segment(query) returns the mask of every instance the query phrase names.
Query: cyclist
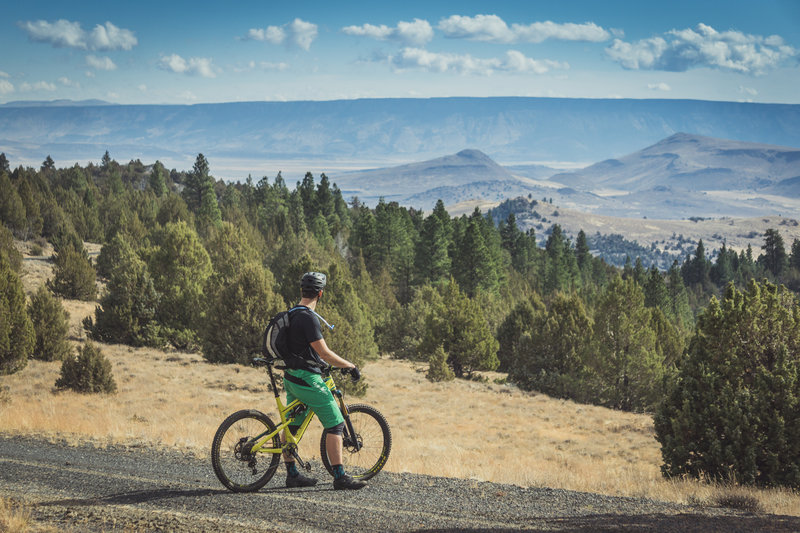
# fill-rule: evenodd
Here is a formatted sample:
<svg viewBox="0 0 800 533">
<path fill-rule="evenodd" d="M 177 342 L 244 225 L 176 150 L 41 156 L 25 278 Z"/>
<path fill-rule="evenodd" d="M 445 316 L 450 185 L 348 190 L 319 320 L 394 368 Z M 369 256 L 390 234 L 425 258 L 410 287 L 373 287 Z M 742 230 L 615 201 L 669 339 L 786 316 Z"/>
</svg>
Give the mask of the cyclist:
<svg viewBox="0 0 800 533">
<path fill-rule="evenodd" d="M 301 277 L 301 299 L 297 307 L 292 311 L 288 335 L 288 346 L 293 356 L 286 364 L 284 383 L 287 394 L 287 405 L 297 398 L 316 413 L 324 427 L 329 430 L 326 443 L 328 456 L 334 471 L 333 489 L 360 489 L 366 486 L 366 482 L 355 480 L 344 472 L 342 461 L 344 419 L 334 397 L 322 378 L 320 369 L 327 364 L 336 367 L 350 369 L 351 377 L 355 380 L 360 379 L 360 373 L 354 364 L 340 357 L 328 347 L 322 335 L 319 319 L 315 309 L 324 291 L 327 279 L 324 273 L 308 272 Z M 286 487 L 306 487 L 315 485 L 318 480 L 302 475 L 296 467 L 294 458 L 284 454 L 287 471 Z M 289 429 L 294 435 L 308 413 L 295 417 L 296 425 L 290 425 Z"/>
</svg>

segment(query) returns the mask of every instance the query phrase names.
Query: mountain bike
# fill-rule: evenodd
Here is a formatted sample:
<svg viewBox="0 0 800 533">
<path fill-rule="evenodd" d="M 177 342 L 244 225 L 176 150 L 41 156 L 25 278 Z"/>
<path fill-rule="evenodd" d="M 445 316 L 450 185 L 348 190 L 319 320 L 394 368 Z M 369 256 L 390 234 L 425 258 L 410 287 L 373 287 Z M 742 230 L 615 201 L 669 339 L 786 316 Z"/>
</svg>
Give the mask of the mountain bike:
<svg viewBox="0 0 800 533">
<path fill-rule="evenodd" d="M 310 472 L 311 464 L 301 459 L 298 452 L 298 445 L 314 417 L 313 411 L 297 399 L 287 405 L 282 403 L 273 370 L 274 360 L 254 358 L 253 366 L 266 367 L 274 393 L 280 420 L 277 426 L 265 413 L 250 409 L 237 411 L 226 418 L 219 427 L 213 439 L 211 452 L 212 464 L 215 474 L 224 486 L 233 492 L 253 492 L 259 490 L 272 479 L 280 463 L 283 452 L 291 455 L 300 467 Z M 361 404 L 345 405 L 343 393 L 336 385 L 331 374 L 331 370 L 348 370 L 329 367 L 323 371 L 323 379 L 338 402 L 345 422 L 343 433 L 343 466 L 354 479 L 368 480 L 380 472 L 388 459 L 392 443 L 390 427 L 382 414 L 372 406 Z M 321 434 L 320 455 L 326 470 L 333 476 L 333 469 L 326 450 L 327 429 Z M 287 427 L 302 418 L 302 422 L 294 435 Z M 275 369 L 286 369 L 280 365 Z"/>
</svg>

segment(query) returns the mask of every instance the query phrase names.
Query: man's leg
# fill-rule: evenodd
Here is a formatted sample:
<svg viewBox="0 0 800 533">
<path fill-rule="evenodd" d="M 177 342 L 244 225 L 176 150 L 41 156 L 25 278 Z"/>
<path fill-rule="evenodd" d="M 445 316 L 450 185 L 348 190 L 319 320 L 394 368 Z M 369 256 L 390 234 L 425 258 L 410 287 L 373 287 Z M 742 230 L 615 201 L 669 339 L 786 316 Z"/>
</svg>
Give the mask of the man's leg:
<svg viewBox="0 0 800 533">
<path fill-rule="evenodd" d="M 326 436 L 326 449 L 330 463 L 334 472 L 334 488 L 338 490 L 341 489 L 359 489 L 365 487 L 366 483 L 362 481 L 355 480 L 344 472 L 342 457 L 343 453 L 343 439 L 341 433 L 337 432 L 329 432 Z"/>
</svg>

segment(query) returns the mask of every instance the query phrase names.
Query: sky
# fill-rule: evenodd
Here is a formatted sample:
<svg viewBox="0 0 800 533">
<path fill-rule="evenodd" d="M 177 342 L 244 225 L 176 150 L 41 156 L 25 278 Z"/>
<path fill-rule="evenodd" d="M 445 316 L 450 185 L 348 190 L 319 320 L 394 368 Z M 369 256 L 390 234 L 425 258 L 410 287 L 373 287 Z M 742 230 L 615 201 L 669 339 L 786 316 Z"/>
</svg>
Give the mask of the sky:
<svg viewBox="0 0 800 533">
<path fill-rule="evenodd" d="M 271 0 L 226 2 L 84 1 L 77 2 L 28 0 L 6 3 L 0 25 L 0 104 L 22 100 L 97 99 L 120 104 L 183 104 L 241 101 L 329 100 L 386 97 L 513 96 L 588 98 L 668 98 L 800 104 L 800 0 L 652 1 L 645 0 L 537 1 L 480 1 L 324 2 L 316 1 L 278 2 Z"/>
</svg>

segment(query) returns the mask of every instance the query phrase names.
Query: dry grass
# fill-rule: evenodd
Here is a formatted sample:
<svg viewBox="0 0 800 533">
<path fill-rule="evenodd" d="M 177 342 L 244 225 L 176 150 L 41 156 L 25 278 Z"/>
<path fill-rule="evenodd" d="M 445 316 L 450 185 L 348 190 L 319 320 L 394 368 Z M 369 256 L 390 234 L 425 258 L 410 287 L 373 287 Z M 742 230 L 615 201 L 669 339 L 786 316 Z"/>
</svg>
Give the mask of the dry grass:
<svg viewBox="0 0 800 533">
<path fill-rule="evenodd" d="M 689 481 L 665 481 L 658 472 L 661 459 L 650 416 L 620 412 L 522 392 L 508 385 L 460 381 L 432 384 L 425 379 L 423 367 L 402 361 L 382 359 L 366 366 L 364 372 L 371 385 L 363 401 L 379 408 L 392 425 L 394 444 L 387 470 L 467 478 L 528 486 L 560 488 L 713 506 L 731 500 L 761 506 L 766 512 L 800 516 L 800 495 L 789 491 L 728 487 Z M 216 428 L 225 416 L 241 408 L 255 408 L 274 415 L 274 403 L 264 371 L 231 365 L 209 365 L 198 355 L 102 344 L 101 348 L 112 363 L 118 394 L 101 396 L 52 391 L 61 366 L 56 362 L 31 361 L 22 372 L 1 378 L 0 390 L 7 387 L 9 401 L 0 404 L 0 426 L 4 432 L 65 438 L 73 442 L 118 443 L 178 448 L 199 456 L 206 456 Z M 319 424 L 316 431 L 304 438 L 301 455 L 318 460 Z M 94 306 L 65 301 L 75 326 Z"/>
</svg>

